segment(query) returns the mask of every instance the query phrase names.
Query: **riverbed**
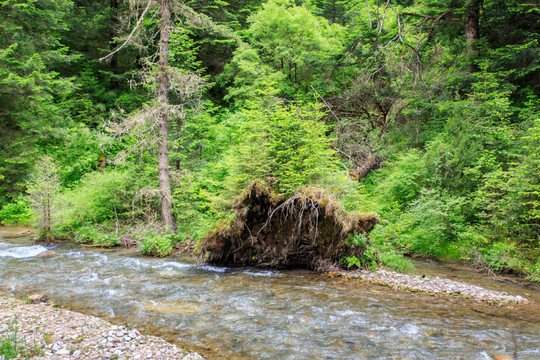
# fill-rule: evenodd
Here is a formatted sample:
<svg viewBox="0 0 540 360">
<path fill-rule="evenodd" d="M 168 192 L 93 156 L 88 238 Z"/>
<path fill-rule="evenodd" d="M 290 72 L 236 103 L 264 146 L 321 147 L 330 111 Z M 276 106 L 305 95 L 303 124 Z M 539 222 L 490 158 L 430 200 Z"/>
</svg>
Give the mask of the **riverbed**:
<svg viewBox="0 0 540 360">
<path fill-rule="evenodd" d="M 491 359 L 499 358 L 540 359 L 540 314 L 537 306 L 492 308 L 464 300 L 396 290 L 349 279 L 330 278 L 316 273 L 300 270 L 283 271 L 225 268 L 196 263 L 190 258 L 152 258 L 139 256 L 130 249 L 86 249 L 70 244 L 46 246 L 32 244 L 28 236 L 11 238 L 0 229 L 0 292 L 17 297 L 37 292 L 47 294 L 53 302 L 75 310 L 109 319 L 118 324 L 135 326 L 201 352 L 209 358 L 234 359 Z M 473 274 L 468 281 L 483 281 L 482 286 L 526 297 L 536 302 L 540 297 L 538 289 L 491 280 L 485 275 Z M 448 269 L 436 264 L 425 264 L 421 271 L 462 276 L 460 270 Z"/>
</svg>

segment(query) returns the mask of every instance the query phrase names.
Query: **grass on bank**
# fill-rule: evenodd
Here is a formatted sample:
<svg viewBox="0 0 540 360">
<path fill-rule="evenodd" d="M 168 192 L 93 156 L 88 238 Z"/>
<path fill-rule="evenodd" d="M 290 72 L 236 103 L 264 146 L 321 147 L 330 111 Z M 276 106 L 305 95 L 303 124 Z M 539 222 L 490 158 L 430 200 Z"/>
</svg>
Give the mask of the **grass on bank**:
<svg viewBox="0 0 540 360">
<path fill-rule="evenodd" d="M 22 341 L 18 336 L 18 328 L 16 325 L 16 319 L 15 319 L 8 323 L 8 327 L 2 332 L 0 332 L 0 358 L 2 357 L 8 360 L 15 358 L 19 356 L 25 359 L 34 357 L 35 356 L 43 355 L 43 348 L 37 345 L 29 346 Z"/>
</svg>

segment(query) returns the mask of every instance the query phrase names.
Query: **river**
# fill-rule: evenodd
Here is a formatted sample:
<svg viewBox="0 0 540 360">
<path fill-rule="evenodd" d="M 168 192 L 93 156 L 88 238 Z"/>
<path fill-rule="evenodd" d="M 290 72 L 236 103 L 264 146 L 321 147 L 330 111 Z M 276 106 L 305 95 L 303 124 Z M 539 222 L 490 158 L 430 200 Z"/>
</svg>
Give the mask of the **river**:
<svg viewBox="0 0 540 360">
<path fill-rule="evenodd" d="M 540 359 L 540 318 L 537 307 L 526 308 L 525 312 L 509 308 L 491 309 L 487 306 L 464 300 L 398 291 L 353 280 L 329 278 L 309 271 L 283 271 L 225 268 L 196 263 L 188 258 L 152 258 L 139 256 L 129 249 L 86 249 L 70 244 L 46 246 L 32 244 L 28 236 L 8 237 L 10 229 L 0 229 L 0 293 L 13 296 L 35 293 L 47 294 L 53 302 L 84 313 L 104 317 L 117 323 L 132 325 L 144 331 L 157 334 L 216 359 Z M 540 290 L 495 281 L 483 275 L 422 263 L 419 270 L 431 274 L 451 273 L 456 279 L 466 278 L 483 286 L 524 296 L 536 301 L 540 300 Z"/>
</svg>

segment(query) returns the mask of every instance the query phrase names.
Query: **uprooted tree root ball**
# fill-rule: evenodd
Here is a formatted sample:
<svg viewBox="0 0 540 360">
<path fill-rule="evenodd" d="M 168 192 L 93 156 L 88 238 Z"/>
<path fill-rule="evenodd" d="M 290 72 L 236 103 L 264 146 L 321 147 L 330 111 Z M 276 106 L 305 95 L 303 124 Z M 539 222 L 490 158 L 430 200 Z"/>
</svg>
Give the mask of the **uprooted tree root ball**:
<svg viewBox="0 0 540 360">
<path fill-rule="evenodd" d="M 202 243 L 201 254 L 204 260 L 211 263 L 235 266 L 253 266 L 282 268 L 293 267 L 306 268 L 314 270 L 325 270 L 338 263 L 343 256 L 353 256 L 362 257 L 365 247 L 357 247 L 353 245 L 347 245 L 346 240 L 352 234 L 368 234 L 380 220 L 374 214 L 358 214 L 348 213 L 341 209 L 334 198 L 325 189 L 309 188 L 297 192 L 287 199 L 274 193 L 259 182 L 253 182 L 241 197 L 237 199 L 234 206 L 235 218 L 232 224 L 209 235 Z"/>
</svg>

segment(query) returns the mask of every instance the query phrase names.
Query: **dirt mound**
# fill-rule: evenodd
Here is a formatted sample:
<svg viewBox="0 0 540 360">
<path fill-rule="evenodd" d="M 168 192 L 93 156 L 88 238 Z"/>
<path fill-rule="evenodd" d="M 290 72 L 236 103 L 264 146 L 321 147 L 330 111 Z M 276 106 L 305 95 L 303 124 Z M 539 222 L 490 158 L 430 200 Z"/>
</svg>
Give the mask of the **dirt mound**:
<svg viewBox="0 0 540 360">
<path fill-rule="evenodd" d="M 283 268 L 292 267 L 306 268 L 316 270 L 325 270 L 330 266 L 338 263 L 342 256 L 362 256 L 365 248 L 346 245 L 345 239 L 355 233 L 368 234 L 380 220 L 373 214 L 354 214 L 343 211 L 332 196 L 327 191 L 315 188 L 310 188 L 297 192 L 288 199 L 274 194 L 266 187 L 257 182 L 253 182 L 241 197 L 234 204 L 235 221 L 228 226 L 211 234 L 203 241 L 201 249 L 203 260 L 211 263 L 232 266 L 253 266 Z"/>
</svg>

